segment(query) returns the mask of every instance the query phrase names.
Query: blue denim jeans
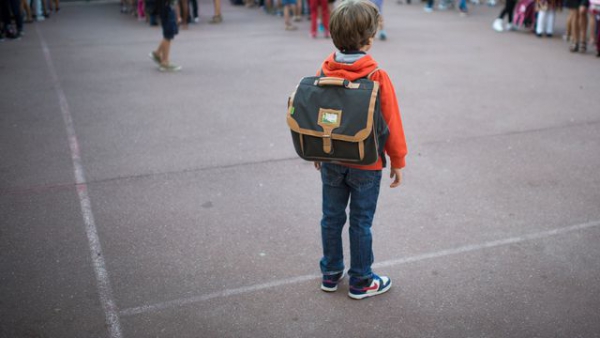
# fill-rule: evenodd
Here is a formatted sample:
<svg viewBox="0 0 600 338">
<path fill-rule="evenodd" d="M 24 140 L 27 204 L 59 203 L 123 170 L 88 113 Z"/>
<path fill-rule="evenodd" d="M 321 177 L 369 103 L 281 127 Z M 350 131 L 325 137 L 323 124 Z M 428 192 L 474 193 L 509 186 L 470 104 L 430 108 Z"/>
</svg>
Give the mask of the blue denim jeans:
<svg viewBox="0 0 600 338">
<path fill-rule="evenodd" d="M 338 273 L 344 270 L 344 265 L 342 241 L 342 231 L 347 219 L 346 209 L 350 201 L 350 225 L 349 229 L 350 239 L 351 267 L 348 273 L 352 278 L 367 279 L 373 277 L 371 267 L 373 260 L 371 227 L 376 209 L 382 175 L 381 171 L 362 170 L 329 163 L 322 163 L 321 174 L 323 186 L 323 216 L 321 222 L 321 227 L 323 251 L 323 257 L 320 262 L 321 272 L 326 275 Z"/>
</svg>

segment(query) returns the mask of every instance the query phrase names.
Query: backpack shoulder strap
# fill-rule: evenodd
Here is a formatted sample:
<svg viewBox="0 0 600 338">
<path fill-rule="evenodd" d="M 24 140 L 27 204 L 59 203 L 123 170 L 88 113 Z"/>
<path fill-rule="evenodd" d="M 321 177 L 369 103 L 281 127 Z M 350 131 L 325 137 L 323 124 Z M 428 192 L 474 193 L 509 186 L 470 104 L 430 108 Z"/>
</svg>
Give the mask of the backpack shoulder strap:
<svg viewBox="0 0 600 338">
<path fill-rule="evenodd" d="M 380 69 L 381 68 L 377 67 L 364 78 L 366 78 L 370 80 L 371 80 L 372 75 Z"/>
</svg>

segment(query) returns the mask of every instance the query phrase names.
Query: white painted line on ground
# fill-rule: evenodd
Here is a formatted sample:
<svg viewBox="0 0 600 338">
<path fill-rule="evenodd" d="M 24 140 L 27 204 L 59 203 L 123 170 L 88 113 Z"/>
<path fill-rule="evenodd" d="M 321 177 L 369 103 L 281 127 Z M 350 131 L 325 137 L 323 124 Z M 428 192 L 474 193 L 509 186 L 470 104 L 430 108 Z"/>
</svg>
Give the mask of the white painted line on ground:
<svg viewBox="0 0 600 338">
<path fill-rule="evenodd" d="M 596 221 L 552 230 L 529 234 L 500 240 L 484 242 L 484 243 L 463 246 L 451 249 L 399 259 L 380 262 L 373 265 L 376 268 L 393 266 L 430 259 L 438 258 L 453 255 L 502 246 L 510 245 L 554 236 L 566 233 L 600 226 L 600 221 Z"/>
<path fill-rule="evenodd" d="M 123 316 L 130 316 L 138 314 L 154 312 L 183 306 L 191 304 L 198 303 L 217 298 L 226 297 L 241 294 L 249 293 L 275 287 L 299 283 L 318 278 L 320 278 L 320 275 L 306 275 L 287 279 L 277 280 L 271 282 L 232 289 L 225 290 L 209 294 L 177 299 L 160 303 L 121 310 L 120 313 Z"/>
<path fill-rule="evenodd" d="M 465 246 L 393 260 L 384 261 L 373 265 L 376 268 L 393 266 L 416 262 L 476 251 L 546 238 L 575 231 L 587 229 L 600 226 L 600 221 L 596 221 L 587 223 L 514 237 Z M 209 294 L 177 299 L 159 303 L 120 310 L 121 316 L 130 316 L 147 313 L 158 312 L 164 310 L 202 302 L 212 299 L 254 292 L 275 287 L 299 283 L 320 278 L 320 275 L 305 275 L 292 278 L 277 280 L 272 282 L 225 290 Z"/>
<path fill-rule="evenodd" d="M 110 338 L 121 338 L 122 336 L 120 325 L 119 312 L 113 298 L 111 285 L 105 263 L 88 193 L 88 189 L 85 178 L 85 172 L 82 165 L 79 144 L 75 131 L 74 125 L 68 104 L 63 90 L 61 86 L 46 42 L 39 30 L 38 26 L 34 25 L 40 40 L 41 45 L 51 78 L 52 82 L 57 94 L 64 123 L 68 138 L 74 170 L 75 181 L 90 251 L 97 283 L 99 296 L 105 315 Z"/>
</svg>

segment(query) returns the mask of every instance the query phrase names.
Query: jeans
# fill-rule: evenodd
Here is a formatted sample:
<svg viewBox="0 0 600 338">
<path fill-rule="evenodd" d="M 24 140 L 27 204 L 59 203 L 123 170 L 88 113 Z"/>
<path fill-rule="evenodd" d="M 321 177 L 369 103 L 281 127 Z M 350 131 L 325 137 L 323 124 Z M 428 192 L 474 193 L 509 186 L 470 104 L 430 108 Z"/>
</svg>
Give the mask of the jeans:
<svg viewBox="0 0 600 338">
<path fill-rule="evenodd" d="M 321 222 L 321 228 L 323 251 L 323 257 L 320 262 L 321 272 L 326 276 L 344 271 L 344 265 L 342 241 L 342 231 L 347 219 L 346 208 L 350 201 L 350 224 L 349 231 L 350 239 L 351 267 L 347 274 L 356 279 L 370 279 L 373 274 L 371 268 L 374 259 L 372 249 L 372 240 L 371 227 L 376 209 L 382 175 L 381 171 L 375 171 L 355 169 L 331 163 L 322 163 L 321 174 L 323 186 L 323 216 Z"/>
</svg>

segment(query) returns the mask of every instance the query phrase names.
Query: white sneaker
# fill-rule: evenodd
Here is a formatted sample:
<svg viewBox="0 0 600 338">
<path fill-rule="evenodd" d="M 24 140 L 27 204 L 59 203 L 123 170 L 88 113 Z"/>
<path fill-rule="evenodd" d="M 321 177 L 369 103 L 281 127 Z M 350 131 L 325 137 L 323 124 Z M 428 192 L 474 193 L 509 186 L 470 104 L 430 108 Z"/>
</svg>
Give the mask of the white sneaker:
<svg viewBox="0 0 600 338">
<path fill-rule="evenodd" d="M 159 71 L 164 72 L 177 72 L 181 70 L 182 68 L 181 66 L 173 64 L 169 63 L 171 64 L 164 65 L 160 65 L 159 67 Z"/>
<path fill-rule="evenodd" d="M 508 23 L 507 23 L 505 27 L 505 30 L 508 31 L 513 31 L 517 29 L 512 25 L 513 24 Z"/>
<path fill-rule="evenodd" d="M 493 25 L 493 29 L 497 31 L 498 32 L 502 32 L 504 30 L 502 26 L 502 19 L 498 18 L 496 20 L 495 18 Z"/>
</svg>

